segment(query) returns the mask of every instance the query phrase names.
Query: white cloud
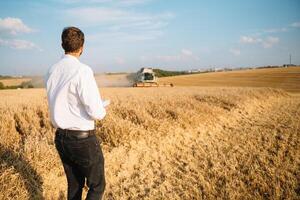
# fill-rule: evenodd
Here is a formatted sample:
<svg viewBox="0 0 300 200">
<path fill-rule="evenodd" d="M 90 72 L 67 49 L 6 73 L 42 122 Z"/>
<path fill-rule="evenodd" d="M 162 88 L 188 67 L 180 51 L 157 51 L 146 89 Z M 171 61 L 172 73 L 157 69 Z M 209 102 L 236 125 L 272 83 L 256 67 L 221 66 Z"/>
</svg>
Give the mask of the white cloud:
<svg viewBox="0 0 300 200">
<path fill-rule="evenodd" d="M 55 0 L 53 1 L 57 1 L 61 3 L 73 4 L 76 3 L 84 3 L 82 2 L 89 3 L 103 3 L 112 2 L 112 0 Z"/>
<path fill-rule="evenodd" d="M 14 35 L 21 33 L 30 33 L 34 31 L 34 30 L 30 28 L 25 24 L 24 24 L 22 20 L 18 18 L 6 17 L 8 18 L 0 18 L 0 33 L 2 33 Z"/>
<path fill-rule="evenodd" d="M 140 55 L 140 60 L 141 62 L 145 62 L 149 60 L 148 57 L 149 56 L 142 55 L 141 57 Z"/>
<path fill-rule="evenodd" d="M 26 40 L 12 39 L 8 40 L 0 39 L 0 46 L 6 46 L 11 48 L 14 49 L 22 50 L 27 49 L 37 49 L 41 51 L 41 49 L 35 44 L 31 42 Z"/>
<path fill-rule="evenodd" d="M 150 31 L 143 32 L 139 32 L 129 33 L 124 31 L 110 32 L 104 32 L 95 34 L 91 34 L 86 36 L 87 40 L 95 42 L 105 43 L 106 42 L 127 42 L 125 43 L 132 42 L 137 42 L 153 40 L 163 35 L 163 32 L 158 30 L 148 30 Z"/>
<path fill-rule="evenodd" d="M 292 28 L 300 28 L 300 21 L 296 22 L 295 22 L 291 24 L 287 25 L 284 27 L 265 29 L 260 31 L 255 34 L 255 35 L 259 36 L 260 35 L 272 33 L 274 34 L 279 33 L 288 32 L 292 30 L 294 29 Z"/>
<path fill-rule="evenodd" d="M 147 3 L 153 0 L 57 0 L 63 3 L 72 4 L 80 3 L 91 4 L 108 4 L 118 6 L 129 6 L 142 5 Z"/>
<path fill-rule="evenodd" d="M 260 38 L 248 36 L 241 36 L 240 41 L 240 43 L 247 44 L 258 44 L 262 45 L 263 48 L 271 48 L 271 47 L 279 42 L 279 38 L 277 37 L 267 36 L 269 37 L 264 38 Z"/>
<path fill-rule="evenodd" d="M 254 38 L 255 37 L 245 36 L 241 36 L 240 41 L 242 43 L 250 44 L 257 43 L 258 43 L 260 39 Z"/>
<path fill-rule="evenodd" d="M 238 49 L 231 48 L 229 51 L 231 53 L 236 56 L 239 56 L 241 53 L 242 52 Z"/>
<path fill-rule="evenodd" d="M 285 32 L 289 31 L 289 29 L 284 27 L 285 28 L 279 28 L 267 29 L 263 31 L 266 33 L 276 33 Z"/>
<path fill-rule="evenodd" d="M 115 0 L 117 1 L 113 1 L 116 3 L 123 6 L 127 6 L 138 5 L 147 3 L 151 1 L 152 0 Z"/>
<path fill-rule="evenodd" d="M 262 42 L 263 47 L 266 48 L 271 48 L 273 45 L 278 43 L 279 42 L 279 38 L 275 37 L 270 37 L 272 36 L 268 37 L 264 40 Z"/>
<path fill-rule="evenodd" d="M 259 36 L 271 33 L 273 34 L 280 33 L 288 32 L 293 30 L 293 28 L 299 28 L 300 26 L 300 21 L 296 22 L 295 22 L 282 27 L 273 28 L 265 29 L 259 31 L 254 34 L 254 35 Z"/>
<path fill-rule="evenodd" d="M 63 12 L 66 13 L 70 21 L 77 20 L 82 27 L 96 27 L 101 28 L 101 32 L 95 33 L 90 34 L 87 38 L 92 39 L 95 41 L 103 41 L 103 38 L 106 38 L 106 41 L 139 41 L 152 40 L 157 38 L 163 35 L 164 33 L 163 29 L 169 24 L 169 22 L 174 16 L 172 13 L 168 12 L 159 13 L 155 14 L 145 13 L 130 11 L 124 8 L 102 7 L 87 7 L 83 8 L 79 7 L 80 8 L 73 8 Z"/>
<path fill-rule="evenodd" d="M 127 12 L 123 10 L 103 7 L 88 7 L 86 8 L 74 8 L 70 9 L 65 12 L 67 14 L 72 18 L 75 19 L 84 24 L 93 25 L 98 25 L 108 23 L 120 22 L 125 21 L 131 20 L 131 21 L 138 17 L 139 16 L 134 16 Z"/>
<path fill-rule="evenodd" d="M 191 51 L 187 49 L 182 49 L 181 52 L 182 55 L 185 56 L 192 56 L 193 55 L 192 51 Z"/>
<path fill-rule="evenodd" d="M 80 8 L 73 8 L 63 12 L 69 16 L 69 17 L 76 20 L 80 22 L 86 26 L 96 26 L 108 24 L 111 25 L 129 25 L 127 24 L 146 22 L 145 27 L 151 25 L 160 21 L 166 21 L 174 17 L 173 13 L 168 12 L 159 14 L 148 14 L 129 11 L 125 9 L 105 7 L 87 7 L 83 8 L 79 7 Z"/>
<path fill-rule="evenodd" d="M 182 61 L 187 61 L 191 60 L 198 61 L 199 59 L 199 57 L 195 55 L 194 55 L 192 51 L 187 49 L 182 49 L 180 53 L 176 55 L 167 55 L 157 56 L 157 59 L 165 62 Z"/>
<path fill-rule="evenodd" d="M 115 62 L 119 65 L 124 65 L 126 62 L 124 58 L 120 57 L 116 57 L 115 60 Z"/>
<path fill-rule="evenodd" d="M 0 34 L 3 38 L 0 38 L 0 46 L 5 46 L 14 49 L 22 50 L 23 49 L 36 49 L 41 50 L 37 45 L 32 42 L 26 40 L 14 38 L 19 34 L 24 33 L 30 33 L 36 31 L 24 24 L 22 20 L 18 18 L 8 17 L 5 18 L 0 18 Z"/>
<path fill-rule="evenodd" d="M 159 29 L 164 27 L 168 25 L 168 22 L 159 21 L 155 22 L 149 21 L 150 20 L 146 21 L 140 21 L 131 23 L 123 24 L 114 25 L 109 28 L 109 30 L 114 31 L 118 31 L 124 29 L 133 29 L 146 30 L 150 30 Z"/>
<path fill-rule="evenodd" d="M 300 26 L 300 22 L 295 22 L 290 25 L 295 28 L 299 28 Z"/>
</svg>

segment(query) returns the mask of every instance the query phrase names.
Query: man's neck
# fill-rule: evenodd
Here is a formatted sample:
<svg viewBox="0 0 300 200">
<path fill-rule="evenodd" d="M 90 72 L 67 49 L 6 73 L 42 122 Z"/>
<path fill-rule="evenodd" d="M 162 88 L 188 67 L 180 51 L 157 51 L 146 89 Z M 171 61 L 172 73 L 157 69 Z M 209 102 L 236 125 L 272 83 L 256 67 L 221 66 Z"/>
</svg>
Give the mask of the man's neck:
<svg viewBox="0 0 300 200">
<path fill-rule="evenodd" d="M 75 57 L 78 58 L 80 57 L 80 53 L 65 53 L 65 55 L 70 55 Z"/>
</svg>

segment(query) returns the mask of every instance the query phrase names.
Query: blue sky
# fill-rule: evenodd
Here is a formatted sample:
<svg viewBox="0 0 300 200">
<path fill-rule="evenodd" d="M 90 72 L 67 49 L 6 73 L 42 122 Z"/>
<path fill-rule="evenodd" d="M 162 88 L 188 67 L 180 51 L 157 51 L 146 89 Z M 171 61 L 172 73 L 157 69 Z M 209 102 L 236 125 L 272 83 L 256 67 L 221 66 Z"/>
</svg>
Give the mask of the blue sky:
<svg viewBox="0 0 300 200">
<path fill-rule="evenodd" d="M 281 65 L 289 62 L 289 56 L 291 52 L 294 63 L 300 64 L 300 0 L 213 0 L 207 1 L 197 0 L 182 1 L 178 0 L 55 0 L 41 1 L 37 0 L 17 1 L 0 1 L 0 74 L 11 74 L 22 75 L 44 74 L 51 65 L 58 61 L 63 54 L 60 38 L 62 29 L 67 26 L 77 26 L 83 30 L 86 40 L 84 52 L 80 60 L 89 65 L 96 72 L 106 72 L 135 71 L 144 66 L 148 66 L 172 70 L 180 70 L 213 67 L 238 67 L 272 65 Z"/>
</svg>

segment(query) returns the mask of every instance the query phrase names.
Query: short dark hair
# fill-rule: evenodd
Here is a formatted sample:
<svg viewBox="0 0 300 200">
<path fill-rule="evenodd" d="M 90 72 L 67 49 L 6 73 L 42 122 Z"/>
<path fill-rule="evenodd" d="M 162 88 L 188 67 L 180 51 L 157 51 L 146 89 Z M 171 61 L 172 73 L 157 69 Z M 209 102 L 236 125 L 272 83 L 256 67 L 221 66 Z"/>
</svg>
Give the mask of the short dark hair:
<svg viewBox="0 0 300 200">
<path fill-rule="evenodd" d="M 75 27 L 68 27 L 64 28 L 61 36 L 62 42 L 62 46 L 65 51 L 65 53 L 69 53 L 76 52 L 83 46 L 84 42 L 84 34 L 79 28 Z"/>
</svg>

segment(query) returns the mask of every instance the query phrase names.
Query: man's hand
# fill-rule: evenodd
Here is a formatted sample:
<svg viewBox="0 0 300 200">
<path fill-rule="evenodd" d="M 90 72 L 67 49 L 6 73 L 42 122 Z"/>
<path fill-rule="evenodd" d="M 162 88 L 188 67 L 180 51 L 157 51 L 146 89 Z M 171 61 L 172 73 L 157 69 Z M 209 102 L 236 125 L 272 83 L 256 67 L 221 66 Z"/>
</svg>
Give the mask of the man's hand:
<svg viewBox="0 0 300 200">
<path fill-rule="evenodd" d="M 110 100 L 104 100 L 103 102 L 103 106 L 106 107 L 110 104 Z"/>
</svg>

